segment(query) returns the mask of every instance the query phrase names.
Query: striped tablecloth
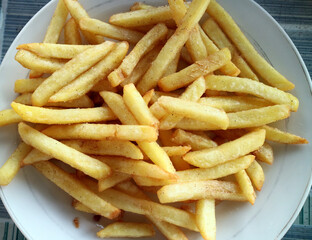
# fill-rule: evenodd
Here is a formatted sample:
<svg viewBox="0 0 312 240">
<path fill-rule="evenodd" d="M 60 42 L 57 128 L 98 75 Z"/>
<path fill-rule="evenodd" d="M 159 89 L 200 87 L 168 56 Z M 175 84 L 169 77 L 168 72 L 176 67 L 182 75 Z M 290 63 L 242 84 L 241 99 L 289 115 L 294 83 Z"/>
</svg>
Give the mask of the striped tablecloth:
<svg viewBox="0 0 312 240">
<path fill-rule="evenodd" d="M 312 77 L 312 0 L 255 0 L 275 18 L 286 31 L 298 49 L 304 60 L 308 68 L 310 74 Z M 14 39 L 19 32 L 31 17 L 46 4 L 50 0 L 0 0 L 0 62 Z M 283 238 L 283 240 L 295 240 L 312 239 L 312 192 L 311 192 L 294 224 Z M 1 202 L 0 203 L 0 238 L 4 240 L 11 239 L 16 239 L 20 240 L 25 239 L 11 220 Z"/>
</svg>

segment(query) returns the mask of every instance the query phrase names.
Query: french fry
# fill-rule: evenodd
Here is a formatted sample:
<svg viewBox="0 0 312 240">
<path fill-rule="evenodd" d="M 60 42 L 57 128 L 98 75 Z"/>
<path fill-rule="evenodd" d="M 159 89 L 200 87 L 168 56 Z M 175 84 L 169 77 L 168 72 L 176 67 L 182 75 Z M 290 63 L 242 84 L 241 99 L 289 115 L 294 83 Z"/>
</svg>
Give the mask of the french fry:
<svg viewBox="0 0 312 240">
<path fill-rule="evenodd" d="M 113 87 L 116 87 L 130 75 L 141 58 L 148 52 L 156 46 L 159 42 L 165 38 L 168 32 L 167 27 L 163 24 L 158 24 L 151 29 L 148 33 L 144 35 L 131 51 L 123 60 L 119 67 L 112 72 L 108 75 L 108 79 Z"/>
<path fill-rule="evenodd" d="M 80 152 L 65 145 L 60 142 L 49 137 L 30 127 L 26 123 L 21 123 L 17 126 L 21 137 L 26 144 L 30 145 L 35 148 L 40 149 L 40 151 L 64 162 L 75 168 L 80 170 L 86 174 L 96 179 L 105 178 L 111 174 L 111 169 L 107 165 L 100 161 L 94 158 L 88 156 Z"/>
<path fill-rule="evenodd" d="M 112 25 L 96 19 L 90 18 L 83 18 L 79 20 L 79 25 L 82 30 L 87 31 L 93 34 L 99 35 L 113 39 L 124 41 L 127 41 L 131 43 L 137 43 L 144 35 L 140 32 L 120 27 Z"/>
<path fill-rule="evenodd" d="M 149 90 L 146 94 L 143 95 L 145 96 L 142 96 L 143 99 L 147 106 L 148 106 L 150 102 L 153 97 L 154 93 L 154 89 Z"/>
<path fill-rule="evenodd" d="M 257 75 L 254 72 L 249 66 L 246 61 L 242 57 L 238 55 L 234 55 L 232 59 L 232 61 L 240 70 L 240 72 L 239 77 L 252 79 L 256 81 L 259 81 L 259 79 Z"/>
<path fill-rule="evenodd" d="M 98 191 L 101 192 L 105 190 L 114 186 L 119 183 L 130 179 L 131 177 L 130 175 L 119 172 L 115 172 L 115 170 L 109 177 L 102 179 L 101 178 L 98 182 Z"/>
<path fill-rule="evenodd" d="M 245 170 L 253 184 L 255 188 L 259 191 L 260 191 L 264 183 L 265 177 L 263 170 L 261 166 L 257 161 L 253 161 L 249 167 Z"/>
<path fill-rule="evenodd" d="M 214 125 L 218 126 L 222 129 L 226 129 L 229 125 L 229 121 L 228 117 L 224 111 L 217 108 L 214 108 L 207 105 L 203 105 L 198 103 L 177 98 L 167 97 L 168 96 L 163 96 L 158 99 L 159 104 L 164 108 L 170 113 L 179 115 L 193 119 L 210 122 Z"/>
<path fill-rule="evenodd" d="M 53 158 L 52 157 L 52 156 L 46 154 L 42 152 L 35 148 L 33 148 L 26 156 L 22 161 L 21 164 L 21 166 L 30 165 L 34 163 L 43 161 L 47 161 Z"/>
<path fill-rule="evenodd" d="M 153 8 L 153 6 L 151 6 L 142 2 L 136 2 L 130 7 L 130 11 L 134 11 L 138 10 L 145 9 Z"/>
<path fill-rule="evenodd" d="M 166 68 L 172 61 L 180 51 L 183 46 L 187 40 L 189 36 L 191 31 L 198 22 L 203 14 L 203 10 L 208 6 L 210 0 L 194 0 L 190 5 L 188 10 L 183 19 L 181 23 L 178 27 L 175 32 L 166 43 L 151 66 L 145 74 L 137 86 L 140 93 L 143 94 L 149 90 L 157 85 L 157 83 L 164 73 Z"/>
<path fill-rule="evenodd" d="M 165 146 L 167 147 L 162 147 L 165 151 L 169 157 L 174 156 L 180 156 L 184 155 L 191 150 L 191 147 L 187 146 Z"/>
<path fill-rule="evenodd" d="M 273 86 L 285 91 L 290 90 L 294 88 L 294 84 L 290 82 L 269 64 L 265 59 L 260 56 L 252 45 L 242 32 L 238 26 L 227 12 L 214 0 L 212 0 L 207 9 L 207 13 L 215 20 L 239 50 L 243 56 L 247 61 L 263 79 Z"/>
<path fill-rule="evenodd" d="M 90 91 L 95 92 L 108 91 L 113 92 L 113 93 L 118 91 L 117 88 L 112 87 L 110 83 L 109 83 L 107 79 L 103 79 L 99 81 L 90 89 Z"/>
<path fill-rule="evenodd" d="M 21 116 L 24 121 L 36 123 L 51 124 L 67 124 L 87 122 L 96 122 L 112 120 L 116 119 L 115 115 L 111 111 L 109 108 L 101 107 L 95 108 L 73 109 L 50 109 L 41 107 L 29 106 L 23 104 L 12 102 L 11 105 L 15 112 Z"/>
<path fill-rule="evenodd" d="M 79 28 L 74 19 L 72 18 L 70 18 L 66 23 L 64 27 L 64 43 L 66 44 L 81 45 L 82 43 L 81 34 L 80 36 Z"/>
<path fill-rule="evenodd" d="M 235 112 L 247 110 L 255 108 L 259 108 L 269 106 L 273 104 L 261 98 L 254 97 L 250 96 L 217 96 L 215 97 L 207 97 L 201 98 L 198 102 L 202 104 L 206 104 L 210 106 L 223 109 L 226 112 Z"/>
<path fill-rule="evenodd" d="M 12 109 L 8 109 L 0 111 L 0 126 L 3 126 L 15 123 L 18 123 L 22 121 L 23 119 Z"/>
<path fill-rule="evenodd" d="M 193 64 L 186 68 L 178 72 L 162 78 L 159 80 L 158 84 L 161 89 L 165 91 L 172 91 L 185 86 L 194 81 L 198 78 L 206 75 L 218 69 L 227 63 L 231 58 L 230 51 L 225 48 L 211 55 L 204 59 L 197 61 Z"/>
<path fill-rule="evenodd" d="M 17 47 L 18 50 L 26 50 L 34 53 L 41 57 L 49 58 L 64 59 L 70 59 L 89 48 L 93 46 L 91 45 L 71 45 L 65 44 L 45 43 L 30 43 L 26 44 L 22 44 Z"/>
<path fill-rule="evenodd" d="M 19 50 L 15 56 L 15 60 L 19 62 L 22 66 L 29 69 L 34 70 L 41 73 L 52 73 L 60 69 L 65 65 L 66 61 L 59 59 L 53 59 L 40 57 L 36 55 L 35 54 L 25 50 Z"/>
<path fill-rule="evenodd" d="M 127 42 L 121 42 L 114 47 L 111 52 L 100 61 L 87 71 L 83 73 L 79 76 L 73 81 L 61 89 L 49 98 L 49 102 L 58 102 L 71 100 L 75 99 L 84 95 L 97 83 L 102 79 L 106 78 L 111 71 L 118 66 L 128 51 L 129 45 Z"/>
<path fill-rule="evenodd" d="M 19 79 L 15 81 L 14 90 L 17 93 L 31 93 L 47 78 L 32 78 L 30 79 Z"/>
<path fill-rule="evenodd" d="M 32 147 L 28 145 L 23 142 L 21 142 L 16 149 L 0 169 L 0 185 L 2 186 L 7 185 L 11 182 L 18 172 L 21 166 L 21 163 L 25 156 L 31 151 Z"/>
<path fill-rule="evenodd" d="M 79 151 L 87 154 L 102 155 L 121 156 L 134 159 L 143 159 L 143 155 L 139 148 L 135 145 L 129 141 L 104 140 L 100 141 L 82 140 L 64 140 L 66 141 L 62 141 L 62 143 Z"/>
<path fill-rule="evenodd" d="M 47 103 L 50 97 L 75 78 L 98 62 L 106 55 L 110 52 L 115 44 L 111 42 L 107 41 L 105 43 L 97 45 L 93 47 L 86 50 L 79 54 L 64 65 L 64 67 L 56 71 L 41 84 L 33 93 L 32 98 L 33 105 L 38 106 L 42 106 Z"/>
<path fill-rule="evenodd" d="M 148 126 L 129 125 L 101 124 L 73 124 L 71 125 L 57 125 L 49 127 L 43 131 L 43 133 L 53 138 L 60 139 L 80 139 L 99 140 L 103 140 L 107 139 L 112 140 L 118 140 L 141 141 L 156 141 L 158 134 L 156 129 L 152 127 Z"/>
<path fill-rule="evenodd" d="M 255 96 L 260 97 L 277 104 L 286 104 L 290 106 L 292 111 L 297 111 L 299 104 L 299 102 L 297 98 L 291 94 L 280 90 L 276 88 L 271 87 L 260 82 L 258 82 L 245 78 L 241 78 L 225 76 L 208 76 L 204 79 L 206 79 L 206 87 L 211 90 L 226 91 L 251 94 Z"/>
<path fill-rule="evenodd" d="M 162 187 L 157 193 L 160 203 L 165 203 L 178 202 L 190 200 L 197 200 L 206 198 L 222 200 L 241 201 L 246 201 L 246 197 L 242 194 L 239 188 L 235 183 L 223 181 L 215 180 L 210 180 L 206 181 L 196 181 L 183 183 L 179 183 L 167 185 Z"/>
<path fill-rule="evenodd" d="M 290 114 L 290 110 L 289 106 L 285 105 L 275 105 L 273 106 L 263 107 L 261 108 L 248 110 L 232 113 L 228 113 L 229 120 L 229 124 L 228 129 L 235 129 L 264 126 L 263 125 L 287 118 Z M 185 118 L 179 122 L 175 127 L 187 130 L 216 130 L 221 129 L 216 127 L 216 126 L 206 122 L 193 120 L 194 119 L 187 119 Z"/>
<path fill-rule="evenodd" d="M 150 237 L 155 235 L 155 231 L 153 228 L 152 224 L 142 223 L 122 222 L 115 222 L 108 225 L 98 232 L 97 231 L 97 235 L 99 238 L 118 237 L 129 237 L 133 238 L 144 237 Z"/>
<path fill-rule="evenodd" d="M 70 195 L 82 203 L 89 208 L 107 218 L 112 219 L 116 218 L 120 214 L 120 210 L 102 199 L 90 190 L 74 176 L 66 172 L 52 163 L 50 162 L 41 162 L 39 163 L 35 163 L 33 166 L 46 177 L 55 184 Z"/>
<path fill-rule="evenodd" d="M 255 192 L 250 179 L 247 174 L 245 170 L 238 171 L 240 172 L 235 173 L 235 177 L 243 193 L 248 200 L 251 204 L 254 204 L 256 196 Z"/>
<path fill-rule="evenodd" d="M 205 240 L 212 240 L 216 239 L 216 226 L 215 205 L 215 200 L 213 199 L 201 199 L 196 202 L 196 222 L 202 236 Z"/>
<path fill-rule="evenodd" d="M 264 162 L 268 164 L 272 165 L 274 160 L 273 149 L 269 144 L 265 142 L 259 149 L 254 152 L 255 157 L 256 155 L 257 160 Z"/>
<path fill-rule="evenodd" d="M 260 148 L 263 144 L 265 139 L 265 130 L 255 130 L 235 140 L 225 143 L 214 148 L 210 148 L 187 153 L 183 158 L 186 161 L 195 166 L 205 168 L 214 166 L 245 155 Z"/>
<path fill-rule="evenodd" d="M 99 215 L 101 214 L 97 213 L 91 209 L 80 202 L 74 199 L 73 198 L 72 205 L 77 211 L 79 211 L 92 214 Z"/>
</svg>

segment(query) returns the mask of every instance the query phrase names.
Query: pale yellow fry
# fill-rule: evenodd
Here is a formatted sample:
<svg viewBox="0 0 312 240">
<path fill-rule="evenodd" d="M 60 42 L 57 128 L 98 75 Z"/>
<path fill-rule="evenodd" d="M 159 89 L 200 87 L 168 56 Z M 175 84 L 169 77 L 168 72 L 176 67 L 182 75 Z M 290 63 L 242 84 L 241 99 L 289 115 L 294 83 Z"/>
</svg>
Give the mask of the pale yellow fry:
<svg viewBox="0 0 312 240">
<path fill-rule="evenodd" d="M 248 110 L 237 112 L 227 114 L 229 118 L 229 125 L 228 129 L 234 129 L 263 126 L 263 125 L 281 120 L 289 117 L 290 113 L 290 109 L 288 105 L 275 105 L 273 106 L 263 107 L 261 108 Z M 213 125 L 206 122 L 189 119 L 185 118 L 179 122 L 175 127 L 187 130 L 216 130 L 221 129 Z"/>
<path fill-rule="evenodd" d="M 297 144 L 308 144 L 308 140 L 301 137 L 272 127 L 266 125 L 261 127 L 266 130 L 266 139 L 271 141 L 280 142 L 278 143 Z"/>
<path fill-rule="evenodd" d="M 143 94 L 152 88 L 154 88 L 159 80 L 163 75 L 167 67 L 172 61 L 180 51 L 183 46 L 187 40 L 189 36 L 191 31 L 198 22 L 203 14 L 203 10 L 209 5 L 209 0 L 194 0 L 191 4 L 181 23 L 174 33 L 166 43 L 164 47 L 163 47 L 155 60 L 138 85 L 138 90 Z"/>
<path fill-rule="evenodd" d="M 83 95 L 82 97 L 72 100 L 64 102 L 52 103 L 48 103 L 44 106 L 51 107 L 70 108 L 90 108 L 94 107 L 94 105 L 92 101 L 87 95 Z M 32 94 L 30 93 L 23 93 L 14 100 L 14 102 L 23 104 L 28 105 L 32 105 L 31 98 Z"/>
<path fill-rule="evenodd" d="M 285 91 L 290 90 L 294 88 L 294 84 L 290 82 L 276 70 L 262 57 L 259 54 L 245 36 L 229 14 L 214 0 L 212 0 L 207 9 L 207 13 L 215 20 L 227 35 L 230 39 L 236 46 L 247 61 L 264 80 L 273 86 Z"/>
<path fill-rule="evenodd" d="M 102 155 L 122 156 L 134 159 L 143 159 L 143 155 L 139 148 L 135 145 L 129 141 L 106 140 L 99 141 L 83 140 L 66 140 L 61 142 L 68 146 L 69 146 L 79 151 L 87 154 Z"/>
<path fill-rule="evenodd" d="M 217 145 L 215 142 L 208 137 L 205 137 L 185 131 L 181 129 L 176 129 L 171 138 L 171 141 L 177 144 L 191 146 L 192 150 L 200 150 L 208 148 L 216 147 Z"/>
<path fill-rule="evenodd" d="M 216 226 L 215 205 L 215 200 L 213 199 L 201 199 L 196 202 L 196 222 L 202 236 L 205 240 L 215 240 L 216 238 Z"/>
<path fill-rule="evenodd" d="M 43 42 L 46 43 L 57 43 L 58 40 L 62 30 L 64 26 L 68 15 L 68 11 L 65 5 L 63 0 L 59 0 L 53 15 L 46 32 Z"/>
<path fill-rule="evenodd" d="M 258 108 L 274 105 L 268 101 L 261 98 L 258 98 L 250 96 L 216 96 L 214 97 L 205 97 L 201 98 L 198 102 L 202 104 L 205 104 L 214 107 L 223 109 L 226 112 L 235 112 Z"/>
<path fill-rule="evenodd" d="M 247 199 L 251 204 L 254 204 L 256 196 L 256 194 L 253 187 L 250 179 L 247 174 L 245 170 L 242 170 L 236 173 L 235 172 L 235 177 L 243 193 Z"/>
<path fill-rule="evenodd" d="M 7 109 L 5 110 L 0 111 L 0 126 L 3 126 L 15 123 L 18 123 L 24 120 L 12 109 Z"/>
<path fill-rule="evenodd" d="M 86 70 L 90 68 L 102 58 L 110 52 L 115 44 L 111 42 L 107 41 L 102 44 L 97 45 L 82 52 L 65 64 L 62 68 L 55 72 L 49 77 L 37 88 L 33 94 L 32 99 L 33 105 L 38 106 L 42 106 L 47 103 L 50 97 L 57 92 L 63 87 L 69 83 Z"/>
<path fill-rule="evenodd" d="M 170 173 L 165 171 L 159 167 L 153 164 L 142 161 L 135 160 L 122 157 L 95 156 L 95 157 L 108 165 L 115 171 L 124 173 L 132 175 L 143 176 L 145 177 L 150 176 L 160 179 L 174 179 L 176 178 L 175 174 Z"/>
<path fill-rule="evenodd" d="M 11 182 L 18 172 L 21 166 L 21 163 L 25 156 L 31 151 L 32 147 L 23 142 L 21 143 L 20 143 L 16 149 L 12 154 L 1 167 L 0 170 L 0 185 L 2 186 L 7 185 Z"/>
<path fill-rule="evenodd" d="M 19 132 L 21 137 L 26 144 L 28 144 L 44 153 L 62 161 L 92 177 L 98 179 L 104 178 L 110 175 L 111 171 L 109 167 L 105 164 L 94 158 L 88 156 L 80 152 L 65 145 L 60 142 L 49 137 L 30 127 L 24 123 L 20 123 L 18 127 Z"/>
<path fill-rule="evenodd" d="M 99 238 L 118 237 L 129 237 L 133 238 L 144 237 L 151 237 L 155 235 L 155 231 L 152 224 L 142 223 L 122 222 L 115 222 L 108 225 L 98 232 L 97 231 L 97 235 Z"/>
<path fill-rule="evenodd" d="M 273 164 L 274 159 L 273 150 L 272 146 L 265 142 L 259 149 L 254 152 L 255 157 L 256 155 L 257 160 L 264 162 L 271 165 L 272 164 Z M 266 133 L 266 139 L 267 137 L 267 131 Z"/>
<path fill-rule="evenodd" d="M 44 161 L 48 161 L 48 160 L 52 159 L 52 156 L 46 154 L 42 152 L 35 148 L 33 148 L 22 161 L 21 164 L 21 166 L 28 165 L 38 162 Z"/>
<path fill-rule="evenodd" d="M 30 79 L 19 79 L 15 81 L 14 91 L 17 93 L 31 93 L 47 78 L 32 78 Z"/>
<path fill-rule="evenodd" d="M 15 112 L 21 116 L 24 121 L 36 123 L 51 124 L 67 124 L 87 122 L 100 122 L 104 121 L 113 120 L 117 118 L 115 116 L 109 108 L 101 107 L 94 108 L 74 109 L 50 109 L 41 107 L 29 106 L 23 104 L 12 102 L 11 105 Z"/>
<path fill-rule="evenodd" d="M 144 100 L 141 95 L 137 90 L 134 84 L 129 84 L 123 87 L 123 98 L 125 103 L 138 122 L 142 125 L 146 125 L 157 126 L 159 123 L 158 119 L 155 118 L 150 111 L 148 107 L 145 103 Z"/>
<path fill-rule="evenodd" d="M 64 27 L 64 43 L 66 44 L 81 45 L 82 43 L 81 34 L 80 36 L 79 28 L 74 19 L 72 18 L 70 18 L 67 22 Z"/>
<path fill-rule="evenodd" d="M 108 79 L 113 87 L 119 85 L 126 78 L 131 74 L 135 67 L 143 56 L 148 52 L 154 48 L 159 42 L 165 38 L 168 32 L 167 27 L 163 24 L 158 24 L 149 31 L 149 32 L 142 37 L 132 50 L 123 60 L 119 67 L 109 74 Z"/>
<path fill-rule="evenodd" d="M 204 79 L 206 79 L 206 85 L 207 89 L 213 90 L 233 92 L 245 93 L 260 97 L 277 104 L 286 104 L 290 106 L 292 111 L 297 111 L 299 104 L 299 102 L 297 98 L 291 94 L 270 86 L 263 84 L 264 83 L 254 81 L 250 79 L 226 76 L 208 76 Z"/>
<path fill-rule="evenodd" d="M 110 72 L 118 66 L 128 51 L 129 45 L 127 42 L 121 42 L 116 45 L 110 53 L 97 63 L 91 68 L 79 76 L 70 83 L 62 88 L 56 93 L 50 97 L 49 102 L 58 102 L 72 100 L 84 95 L 89 92 L 92 87 L 101 80 L 107 77 Z"/>
<path fill-rule="evenodd" d="M 148 106 L 150 102 L 153 97 L 154 93 L 154 89 L 149 90 L 146 94 L 145 94 L 142 96 L 144 101 L 146 104 Z"/>
<path fill-rule="evenodd" d="M 256 130 L 246 134 L 238 139 L 225 143 L 214 148 L 205 149 L 187 153 L 183 158 L 186 161 L 195 166 L 205 168 L 214 166 L 245 155 L 260 148 L 263 144 L 265 139 L 265 131 L 261 129 L 262 130 Z"/>
<path fill-rule="evenodd" d="M 79 24 L 79 20 L 83 18 L 88 18 L 89 16 L 85 9 L 84 9 L 78 1 L 74 0 L 63 0 L 70 14 L 75 20 L 77 24 Z M 82 32 L 87 41 L 91 44 L 99 44 L 103 42 L 104 40 L 102 36 L 97 36 L 93 34 L 82 30 Z"/>
<path fill-rule="evenodd" d="M 17 47 L 18 50 L 23 49 L 34 53 L 41 57 L 50 58 L 70 59 L 89 48 L 93 46 L 91 45 L 70 45 L 66 44 L 46 43 L 29 43 L 27 44 L 22 44 Z"/>
<path fill-rule="evenodd" d="M 131 43 L 137 43 L 144 35 L 140 32 L 120 27 L 112 25 L 96 19 L 90 18 L 83 18 L 79 20 L 79 25 L 81 29 L 87 31 L 91 33 L 118 40 L 127 41 Z"/>
<path fill-rule="evenodd" d="M 191 150 L 191 147 L 187 146 L 164 146 L 166 147 L 162 147 L 170 158 L 172 156 L 177 156 L 184 155 Z"/>
<path fill-rule="evenodd" d="M 66 172 L 52 163 L 50 162 L 41 162 L 39 163 L 35 163 L 34 167 L 46 177 L 51 181 L 70 195 L 82 203 L 89 208 L 107 218 L 112 219 L 116 218 L 120 214 L 120 210 L 109 203 L 100 198 L 100 197 L 90 190 L 73 175 Z"/>
<path fill-rule="evenodd" d="M 43 131 L 43 133 L 54 138 L 59 139 L 78 139 L 101 140 L 109 139 L 112 140 L 118 140 L 141 141 L 155 141 L 158 134 L 156 129 L 152 127 L 148 126 L 128 125 L 101 124 L 100 124 L 74 124 L 70 125 L 58 125 L 49 127 Z"/>
<path fill-rule="evenodd" d="M 166 21 L 172 19 L 171 11 L 169 7 L 170 6 L 162 6 L 160 7 L 150 7 L 146 9 L 141 9 L 134 11 L 122 13 L 115 14 L 110 17 L 109 22 L 115 25 L 121 26 L 124 27 L 134 27 L 151 25 Z"/>
<path fill-rule="evenodd" d="M 242 194 L 239 188 L 235 183 L 223 181 L 215 180 L 209 180 L 205 181 L 197 181 L 181 183 L 177 183 L 164 186 L 159 190 L 157 191 L 157 195 L 160 202 L 161 203 L 179 202 L 183 201 L 192 200 L 197 200 L 206 198 L 222 200 L 241 201 L 246 201 L 246 197 Z"/>
<path fill-rule="evenodd" d="M 215 53 L 210 55 L 206 58 L 199 61 L 197 61 L 193 64 L 176 73 L 164 77 L 159 80 L 158 84 L 161 89 L 165 91 L 172 91 L 182 87 L 186 86 L 198 78 L 206 75 L 218 69 L 227 63 L 231 58 L 230 51 L 225 48 Z"/>
<path fill-rule="evenodd" d="M 133 177 L 136 183 L 141 186 L 161 186 L 175 183 L 179 183 L 197 181 L 213 180 L 216 179 L 231 175 L 241 170 L 248 168 L 254 160 L 256 158 L 252 155 L 248 155 L 241 157 L 210 168 L 198 168 L 185 170 L 176 172 L 177 178 L 176 180 L 165 180 L 148 177 L 143 177 L 135 176 Z"/>
<path fill-rule="evenodd" d="M 206 121 L 218 126 L 222 129 L 227 129 L 229 124 L 229 120 L 227 114 L 222 110 L 198 103 L 186 100 L 164 96 L 163 96 L 158 99 L 159 104 L 164 108 L 170 113 L 179 115 L 185 117 L 202 121 Z"/>
<path fill-rule="evenodd" d="M 40 76 L 42 72 L 43 73 L 52 73 L 62 68 L 66 62 L 66 61 L 58 59 L 53 59 L 40 57 L 35 54 L 25 50 L 19 50 L 15 56 L 15 60 L 19 62 L 23 67 L 40 72 Z"/>
<path fill-rule="evenodd" d="M 100 192 L 112 187 L 119 183 L 130 179 L 131 177 L 130 175 L 114 171 L 109 177 L 102 179 L 101 178 L 98 182 L 98 191 Z"/>
<path fill-rule="evenodd" d="M 257 161 L 253 161 L 249 167 L 245 170 L 247 173 L 255 188 L 259 191 L 260 191 L 264 183 L 265 177 L 264 172 L 261 166 Z"/>
<path fill-rule="evenodd" d="M 240 72 L 239 77 L 252 79 L 256 81 L 259 81 L 259 79 L 257 75 L 254 72 L 249 66 L 246 61 L 242 57 L 238 55 L 234 55 L 232 58 L 232 62 L 240 69 Z"/>
</svg>

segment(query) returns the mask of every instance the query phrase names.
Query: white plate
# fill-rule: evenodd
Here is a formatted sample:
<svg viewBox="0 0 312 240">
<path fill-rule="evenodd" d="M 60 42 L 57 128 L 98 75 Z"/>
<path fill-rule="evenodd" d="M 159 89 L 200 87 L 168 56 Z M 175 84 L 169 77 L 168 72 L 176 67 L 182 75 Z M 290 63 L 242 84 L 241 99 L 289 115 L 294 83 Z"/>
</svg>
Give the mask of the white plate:
<svg viewBox="0 0 312 240">
<path fill-rule="evenodd" d="M 275 161 L 273 166 L 263 165 L 265 171 L 266 179 L 263 189 L 258 195 L 254 207 L 246 203 L 222 203 L 217 208 L 217 239 L 255 239 L 281 239 L 295 219 L 304 203 L 311 185 L 312 153 L 310 145 L 299 146 L 279 145 L 274 145 Z M 1 197 L 10 215 L 19 228 L 28 239 L 38 240 L 45 239 L 96 239 L 95 234 L 100 228 L 95 223 L 90 216 L 74 211 L 71 206 L 71 199 L 59 189 L 44 178 L 31 167 L 27 167 L 21 171 L 9 186 L 0 188 Z M 252 1 L 246 0 L 220 0 L 221 4 L 227 9 L 250 39 L 272 64 L 284 75 L 297 85 L 293 92 L 300 100 L 299 112 L 293 113 L 289 119 L 278 124 L 281 128 L 302 136 L 311 141 L 311 132 L 309 128 L 312 118 L 310 111 L 311 102 L 310 79 L 306 68 L 297 50 L 289 38 L 277 23 L 262 8 Z M 13 92 L 14 80 L 27 76 L 28 71 L 22 68 L 14 59 L 16 46 L 23 43 L 42 41 L 43 35 L 56 5 L 56 0 L 49 3 L 31 19 L 16 38 L 5 57 L 0 68 L 0 109 L 6 109 L 15 96 Z M 122 0 L 118 1 L 106 0 L 81 0 L 82 5 L 88 10 L 90 16 L 106 20 L 108 16 L 118 11 L 127 10 L 134 0 Z M 0 164 L 3 164 L 16 147 L 18 140 L 16 126 L 2 127 L 0 133 Z M 80 228 L 76 229 L 73 224 L 74 217 L 80 217 Z M 191 234 L 189 239 L 202 239 L 198 234 Z M 162 239 L 161 235 L 157 235 L 156 239 Z"/>
</svg>

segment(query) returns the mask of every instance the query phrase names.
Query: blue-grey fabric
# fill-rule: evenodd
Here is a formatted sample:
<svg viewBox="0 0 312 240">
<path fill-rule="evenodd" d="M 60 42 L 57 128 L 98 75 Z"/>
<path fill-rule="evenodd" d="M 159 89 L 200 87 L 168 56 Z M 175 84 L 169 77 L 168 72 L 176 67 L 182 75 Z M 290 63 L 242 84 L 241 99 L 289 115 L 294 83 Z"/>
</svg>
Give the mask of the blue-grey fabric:
<svg viewBox="0 0 312 240">
<path fill-rule="evenodd" d="M 310 75 L 312 75 L 312 0 L 256 0 L 259 4 L 269 12 L 281 25 L 286 31 L 300 52 L 308 68 Z M 0 62 L 14 39 L 19 32 L 32 16 L 46 4 L 50 0 L 0 0 Z M 282 240 L 307 239 L 312 239 L 312 204 L 311 200 L 312 194 L 311 192 L 294 224 L 286 234 Z M 21 240 L 25 239 L 11 220 L 0 200 L 0 238 L 4 240 L 11 239 Z"/>
</svg>

